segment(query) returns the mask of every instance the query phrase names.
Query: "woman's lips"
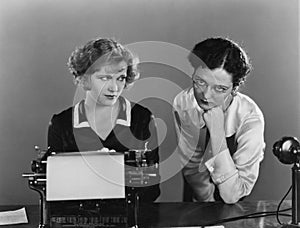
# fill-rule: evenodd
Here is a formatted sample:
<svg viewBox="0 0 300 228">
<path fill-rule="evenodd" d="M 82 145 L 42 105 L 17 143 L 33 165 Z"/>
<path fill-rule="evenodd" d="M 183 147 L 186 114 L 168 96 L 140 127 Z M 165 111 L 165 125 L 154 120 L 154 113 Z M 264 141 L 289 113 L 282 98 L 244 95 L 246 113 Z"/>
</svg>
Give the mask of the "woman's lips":
<svg viewBox="0 0 300 228">
<path fill-rule="evenodd" d="M 209 102 L 205 100 L 201 99 L 200 98 L 201 103 L 206 104 L 204 105 L 209 105 Z"/>
<path fill-rule="evenodd" d="M 114 95 L 105 95 L 105 97 L 107 97 L 109 99 L 114 99 L 118 96 Z"/>
<path fill-rule="evenodd" d="M 208 103 L 207 100 L 201 99 L 203 102 Z"/>
<path fill-rule="evenodd" d="M 208 110 L 212 108 L 213 107 L 213 103 L 209 102 L 206 100 L 200 99 L 199 106 L 203 109 Z"/>
</svg>

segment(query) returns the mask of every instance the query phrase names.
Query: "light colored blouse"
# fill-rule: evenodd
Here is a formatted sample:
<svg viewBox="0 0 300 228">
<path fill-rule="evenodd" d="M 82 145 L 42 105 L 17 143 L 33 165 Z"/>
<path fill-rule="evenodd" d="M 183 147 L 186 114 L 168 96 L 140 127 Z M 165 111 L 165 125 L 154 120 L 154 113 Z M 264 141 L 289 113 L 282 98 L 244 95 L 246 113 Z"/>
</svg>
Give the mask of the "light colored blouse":
<svg viewBox="0 0 300 228">
<path fill-rule="evenodd" d="M 195 200 L 203 202 L 211 201 L 215 201 L 214 194 L 216 186 L 217 187 L 221 198 L 227 203 L 235 203 L 241 198 L 250 194 L 258 178 L 260 162 L 263 160 L 265 147 L 264 138 L 264 118 L 262 112 L 254 101 L 246 95 L 239 93 L 235 96 L 232 102 L 224 114 L 225 133 L 227 144 L 227 149 L 221 151 L 215 156 L 212 155 L 211 142 L 209 139 L 205 151 L 201 138 L 206 131 L 205 123 L 202 117 L 203 111 L 196 102 L 192 88 L 188 88 L 177 95 L 173 102 L 176 131 L 178 140 L 178 151 L 183 169 L 183 174 L 186 180 L 193 189 Z"/>
</svg>

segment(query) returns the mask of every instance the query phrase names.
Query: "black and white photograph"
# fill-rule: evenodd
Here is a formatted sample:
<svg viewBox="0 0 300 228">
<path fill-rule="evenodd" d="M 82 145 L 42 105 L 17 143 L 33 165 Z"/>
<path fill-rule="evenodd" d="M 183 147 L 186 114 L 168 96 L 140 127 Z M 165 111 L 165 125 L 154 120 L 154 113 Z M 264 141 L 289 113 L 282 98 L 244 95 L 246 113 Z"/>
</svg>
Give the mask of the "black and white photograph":
<svg viewBox="0 0 300 228">
<path fill-rule="evenodd" d="M 195 227 L 238 228 L 300 227 L 300 103 L 299 0 L 21 0 L 0 0 L 0 226 L 15 228 L 111 228 L 123 227 L 138 228 Z"/>
</svg>

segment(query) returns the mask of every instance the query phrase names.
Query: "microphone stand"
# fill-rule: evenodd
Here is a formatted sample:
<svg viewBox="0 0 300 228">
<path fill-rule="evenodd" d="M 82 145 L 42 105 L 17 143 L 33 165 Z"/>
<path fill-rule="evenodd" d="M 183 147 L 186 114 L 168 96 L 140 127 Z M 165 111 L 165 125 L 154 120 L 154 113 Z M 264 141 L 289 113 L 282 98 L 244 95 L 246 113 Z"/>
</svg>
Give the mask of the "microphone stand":
<svg viewBox="0 0 300 228">
<path fill-rule="evenodd" d="M 281 227 L 284 228 L 300 228 L 300 191 L 300 166 L 299 162 L 295 162 L 292 168 L 292 223 L 290 224 L 285 224 Z"/>
</svg>

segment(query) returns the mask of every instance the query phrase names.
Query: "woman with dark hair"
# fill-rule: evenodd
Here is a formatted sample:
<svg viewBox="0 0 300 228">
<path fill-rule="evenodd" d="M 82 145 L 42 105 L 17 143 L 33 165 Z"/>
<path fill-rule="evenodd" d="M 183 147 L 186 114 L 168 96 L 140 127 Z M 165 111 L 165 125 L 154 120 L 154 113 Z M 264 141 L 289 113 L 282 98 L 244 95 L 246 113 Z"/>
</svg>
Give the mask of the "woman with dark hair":
<svg viewBox="0 0 300 228">
<path fill-rule="evenodd" d="M 144 149 L 146 146 L 152 153 L 147 153 L 147 157 L 149 164 L 157 164 L 159 161 L 157 136 L 157 132 L 152 113 L 146 108 L 138 104 L 129 101 L 121 95 L 124 89 L 131 85 L 139 78 L 139 74 L 137 70 L 138 58 L 134 56 L 128 49 L 112 39 L 106 38 L 98 38 L 88 42 L 83 46 L 76 48 L 71 55 L 68 62 L 68 67 L 74 78 L 75 84 L 83 88 L 85 92 L 85 98 L 73 106 L 52 117 L 48 130 L 48 145 L 51 151 L 58 153 L 65 152 L 103 151 L 116 152 L 123 152 L 133 149 Z M 156 183 L 148 183 L 146 187 L 138 188 L 141 201 L 153 201 L 160 195 L 159 182 L 159 174 L 157 173 Z"/>
<path fill-rule="evenodd" d="M 251 68 L 247 54 L 238 44 L 229 39 L 218 37 L 207 39 L 195 45 L 188 58 L 194 70 L 192 77 L 192 87 L 181 92 L 174 99 L 174 109 L 175 123 L 178 140 L 178 149 L 183 167 L 182 171 L 185 183 L 184 200 L 191 200 L 203 202 L 210 201 L 222 201 L 226 203 L 235 203 L 244 197 L 250 194 L 258 178 L 260 163 L 263 159 L 265 146 L 264 139 L 264 120 L 262 112 L 252 99 L 238 91 L 239 86 L 243 83 Z"/>
</svg>

